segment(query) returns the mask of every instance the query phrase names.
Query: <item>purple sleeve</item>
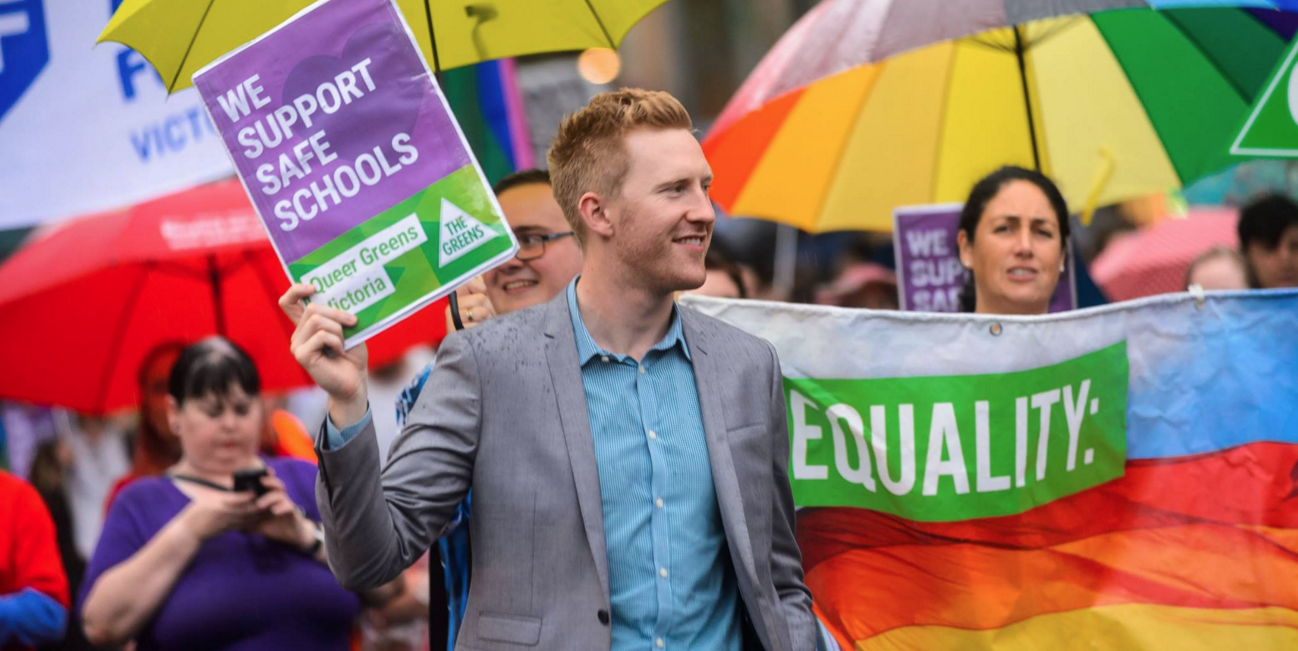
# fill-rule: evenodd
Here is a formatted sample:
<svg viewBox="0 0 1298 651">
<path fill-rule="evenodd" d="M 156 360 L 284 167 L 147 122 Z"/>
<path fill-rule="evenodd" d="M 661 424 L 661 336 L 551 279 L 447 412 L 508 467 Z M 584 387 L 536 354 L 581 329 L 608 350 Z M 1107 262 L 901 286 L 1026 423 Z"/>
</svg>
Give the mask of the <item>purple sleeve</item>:
<svg viewBox="0 0 1298 651">
<path fill-rule="evenodd" d="M 87 568 L 76 603 L 83 607 L 87 596 L 100 576 L 111 568 L 133 556 L 156 532 L 145 532 L 138 512 L 149 487 L 137 484 L 129 486 L 113 502 L 104 522 L 101 533 Z"/>
<path fill-rule="evenodd" d="M 290 499 L 300 507 L 310 519 L 319 522 L 321 518 L 318 507 L 315 501 L 315 485 L 318 469 L 316 465 L 306 461 L 292 458 L 275 458 L 267 461 L 274 468 L 276 475 L 284 484 Z"/>
</svg>

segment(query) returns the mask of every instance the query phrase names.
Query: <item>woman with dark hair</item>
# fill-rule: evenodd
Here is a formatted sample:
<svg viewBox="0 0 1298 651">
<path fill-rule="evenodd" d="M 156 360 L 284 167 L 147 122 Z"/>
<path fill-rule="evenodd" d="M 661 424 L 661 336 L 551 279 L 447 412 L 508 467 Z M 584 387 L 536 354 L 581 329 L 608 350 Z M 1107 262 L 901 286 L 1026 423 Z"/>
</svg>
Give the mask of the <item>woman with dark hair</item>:
<svg viewBox="0 0 1298 651">
<path fill-rule="evenodd" d="M 139 651 L 154 649 L 348 649 L 353 620 L 360 611 L 361 597 L 340 587 L 325 564 L 319 517 L 314 498 L 315 465 L 294 459 L 266 459 L 257 454 L 263 418 L 258 371 L 245 352 L 223 338 L 210 338 L 186 348 L 175 362 L 168 379 L 168 422 L 180 441 L 180 459 L 162 476 L 139 479 L 124 489 L 111 508 L 83 585 L 82 617 L 88 639 L 98 645 L 113 645 L 135 640 Z M 236 472 L 264 470 L 264 474 L 245 485 L 236 480 Z M 391 596 L 384 590 L 375 599 Z"/>
<path fill-rule="evenodd" d="M 1044 174 L 1018 167 L 1003 167 L 979 181 L 972 190 L 961 212 L 957 241 L 961 263 L 969 271 L 961 300 L 963 311 L 987 314 L 1045 314 L 1064 268 L 1069 230 L 1069 216 L 1064 198 L 1055 185 Z"/>
</svg>

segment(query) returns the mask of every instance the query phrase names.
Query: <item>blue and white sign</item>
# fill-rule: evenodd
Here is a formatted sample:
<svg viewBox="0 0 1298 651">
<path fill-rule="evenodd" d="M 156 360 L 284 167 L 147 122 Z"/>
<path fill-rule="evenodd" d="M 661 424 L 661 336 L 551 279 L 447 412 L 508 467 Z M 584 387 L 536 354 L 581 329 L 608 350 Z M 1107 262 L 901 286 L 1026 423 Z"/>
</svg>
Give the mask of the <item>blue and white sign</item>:
<svg viewBox="0 0 1298 651">
<path fill-rule="evenodd" d="M 120 207 L 230 175 L 234 172 L 196 92 L 189 88 L 168 98 L 161 80 L 139 53 L 115 43 L 94 44 L 120 0 L 0 0 L 0 229 L 18 228 Z"/>
</svg>

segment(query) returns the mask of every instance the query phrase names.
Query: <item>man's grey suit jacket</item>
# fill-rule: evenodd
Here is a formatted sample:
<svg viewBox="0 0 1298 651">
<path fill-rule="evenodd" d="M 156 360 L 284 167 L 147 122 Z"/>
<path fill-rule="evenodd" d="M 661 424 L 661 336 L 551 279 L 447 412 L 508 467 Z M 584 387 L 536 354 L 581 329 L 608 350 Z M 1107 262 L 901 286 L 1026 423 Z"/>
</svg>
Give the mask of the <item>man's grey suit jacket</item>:
<svg viewBox="0 0 1298 651">
<path fill-rule="evenodd" d="M 539 649 L 597 651 L 610 649 L 608 569 L 597 467 L 573 329 L 564 292 L 546 304 L 501 317 L 444 339 L 433 371 L 380 475 L 376 437 L 372 424 L 337 450 L 321 450 L 317 497 L 324 522 L 329 563 L 343 586 L 355 590 L 373 587 L 393 579 L 428 549 L 473 487 L 471 588 L 457 650 Z M 717 499 L 744 609 L 762 646 L 769 651 L 809 651 L 815 647 L 815 626 L 794 534 L 794 507 L 787 475 L 788 439 L 781 373 L 771 344 L 682 306 L 682 329 L 691 351 Z"/>
</svg>

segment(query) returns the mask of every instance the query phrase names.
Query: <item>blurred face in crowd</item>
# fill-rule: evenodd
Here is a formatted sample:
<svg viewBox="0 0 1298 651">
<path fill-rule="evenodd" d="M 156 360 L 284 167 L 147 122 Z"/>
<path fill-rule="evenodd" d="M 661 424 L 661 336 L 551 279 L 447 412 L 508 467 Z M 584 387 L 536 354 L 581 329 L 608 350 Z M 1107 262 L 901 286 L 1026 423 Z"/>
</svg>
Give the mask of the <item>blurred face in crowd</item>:
<svg viewBox="0 0 1298 651">
<path fill-rule="evenodd" d="M 1248 289 L 1248 283 L 1245 270 L 1236 258 L 1229 255 L 1217 255 L 1198 262 L 1188 274 L 1188 284 L 1192 285 L 1196 284 L 1206 290 L 1237 290 Z"/>
<path fill-rule="evenodd" d="M 637 129 L 627 134 L 623 142 L 627 156 L 627 170 L 618 193 L 604 204 L 607 217 L 607 243 L 622 266 L 627 267 L 636 282 L 658 293 L 668 293 L 701 287 L 708 276 L 704 261 L 716 218 L 708 195 L 712 174 L 699 144 L 690 131 L 683 129 Z M 588 233 L 588 243 L 596 238 L 595 233 Z"/>
<path fill-rule="evenodd" d="M 519 255 L 484 275 L 487 296 L 499 314 L 503 314 L 544 302 L 558 294 L 581 270 L 583 255 L 573 236 L 567 236 L 542 242 L 531 238 L 571 231 L 561 209 L 554 198 L 549 184 L 532 183 L 509 188 L 497 198 L 520 243 Z"/>
<path fill-rule="evenodd" d="M 1275 288 L 1298 287 L 1298 226 L 1290 226 L 1282 234 L 1278 245 L 1270 250 L 1259 242 L 1250 242 L 1243 252 L 1252 268 L 1260 287 L 1266 289 Z"/>
<path fill-rule="evenodd" d="M 1064 257 L 1058 218 L 1045 193 L 1030 181 L 1014 180 L 1005 184 L 986 205 L 972 238 L 963 230 L 958 233 L 961 262 L 974 273 L 977 302 L 975 312 L 991 314 L 1045 314 L 1061 273 Z"/>
<path fill-rule="evenodd" d="M 212 392 L 205 396 L 188 398 L 181 404 L 169 397 L 169 414 L 173 427 L 181 442 L 184 460 L 194 468 L 209 474 L 225 476 L 250 465 L 258 449 L 260 435 L 264 422 L 263 408 L 259 396 L 250 396 L 235 382 L 223 396 Z"/>
<path fill-rule="evenodd" d="M 173 433 L 169 426 L 168 411 L 168 380 L 170 372 L 180 354 L 180 350 L 176 349 L 159 355 L 153 359 L 143 373 L 144 382 L 141 388 L 141 409 L 140 418 L 145 420 L 153 431 L 165 436 Z"/>
</svg>

